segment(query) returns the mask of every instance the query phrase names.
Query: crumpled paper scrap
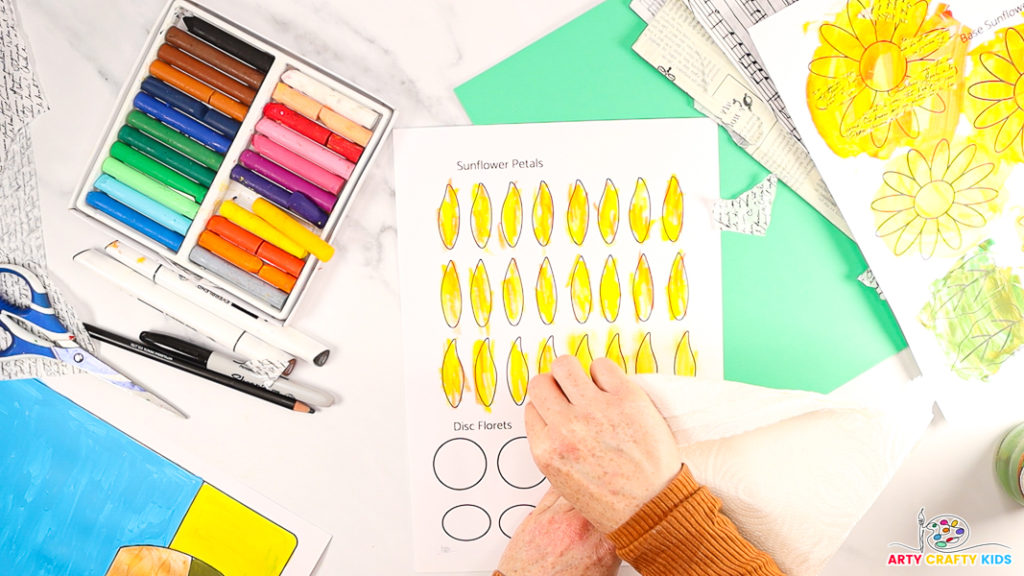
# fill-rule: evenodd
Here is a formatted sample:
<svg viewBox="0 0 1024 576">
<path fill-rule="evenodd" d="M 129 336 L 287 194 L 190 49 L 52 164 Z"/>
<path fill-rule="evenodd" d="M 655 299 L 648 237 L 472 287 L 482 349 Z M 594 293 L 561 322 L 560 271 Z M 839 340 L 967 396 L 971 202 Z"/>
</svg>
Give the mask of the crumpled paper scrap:
<svg viewBox="0 0 1024 576">
<path fill-rule="evenodd" d="M 857 277 L 857 280 L 865 286 L 874 289 L 877 293 L 880 299 L 884 301 L 887 300 L 871 269 L 869 268 Z"/>
<path fill-rule="evenodd" d="M 734 199 L 716 201 L 713 207 L 713 218 L 721 229 L 749 235 L 765 236 L 770 223 L 772 207 L 776 193 L 778 178 L 772 173 L 753 188 Z"/>
</svg>

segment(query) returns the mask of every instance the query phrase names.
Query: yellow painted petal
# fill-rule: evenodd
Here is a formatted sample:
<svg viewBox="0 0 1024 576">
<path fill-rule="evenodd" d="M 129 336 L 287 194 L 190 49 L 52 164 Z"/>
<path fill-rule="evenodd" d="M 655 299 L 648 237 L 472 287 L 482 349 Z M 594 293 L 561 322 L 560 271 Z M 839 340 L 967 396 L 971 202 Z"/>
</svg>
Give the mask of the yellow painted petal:
<svg viewBox="0 0 1024 576">
<path fill-rule="evenodd" d="M 884 237 L 893 234 L 902 230 L 912 221 L 917 217 L 916 211 L 912 210 L 905 210 L 894 214 L 882 222 L 877 228 L 876 233 L 879 237 Z"/>
<path fill-rule="evenodd" d="M 915 218 L 898 234 L 895 242 L 894 251 L 897 256 L 903 255 L 919 240 L 926 221 L 924 218 Z"/>
<path fill-rule="evenodd" d="M 946 181 L 952 181 L 958 178 L 970 168 L 976 154 L 977 148 L 974 143 L 962 149 L 952 160 L 946 172 L 945 177 Z"/>
<path fill-rule="evenodd" d="M 441 287 L 441 301 L 442 311 L 446 322 L 449 327 L 454 328 L 458 325 L 461 317 L 462 307 L 462 296 L 460 283 L 456 267 L 453 261 L 449 261 L 445 267 L 443 273 Z"/>
<path fill-rule="evenodd" d="M 959 225 L 975 228 L 979 228 L 986 225 L 988 219 L 978 211 L 972 207 L 954 203 L 948 211 L 948 215 L 955 220 Z"/>
<path fill-rule="evenodd" d="M 557 306 L 557 294 L 554 274 L 549 260 L 545 257 L 543 261 L 539 272 L 535 290 L 538 309 L 542 322 L 549 325 L 553 322 Z"/>
<path fill-rule="evenodd" d="M 955 179 L 949 182 L 957 190 L 969 188 L 977 186 L 982 183 L 992 174 L 995 166 L 991 163 L 984 163 L 974 167 Z"/>
<path fill-rule="evenodd" d="M 918 149 L 911 149 L 907 155 L 907 161 L 909 173 L 921 187 L 931 181 L 931 170 L 927 159 Z"/>
<path fill-rule="evenodd" d="M 554 346 L 554 337 L 549 335 L 549 338 L 541 344 L 538 354 L 538 374 L 550 373 L 551 369 L 551 365 L 556 357 L 556 354 Z"/>
<path fill-rule="evenodd" d="M 492 309 L 492 296 L 493 296 L 487 271 L 482 260 L 478 260 L 478 262 L 471 274 L 470 289 L 470 301 L 475 321 L 480 327 L 484 327 L 488 325 L 490 316 Z"/>
<path fill-rule="evenodd" d="M 486 188 L 482 183 L 474 184 L 473 191 L 473 195 L 471 226 L 471 231 L 478 247 L 485 248 L 491 235 L 492 215 L 492 209 L 490 196 Z"/>
<path fill-rule="evenodd" d="M 527 394 L 530 377 L 529 367 L 527 359 L 522 349 L 522 345 L 521 338 L 517 338 L 514 342 L 510 351 L 507 364 L 507 381 L 510 394 L 514 402 L 518 405 L 522 405 Z"/>
<path fill-rule="evenodd" d="M 668 300 L 671 317 L 675 320 L 682 320 L 685 316 L 687 312 L 688 302 L 688 283 L 683 254 L 680 250 L 677 254 L 672 264 L 667 287 Z"/>
<path fill-rule="evenodd" d="M 477 401 L 488 409 L 493 402 L 496 390 L 497 377 L 492 347 L 490 339 L 474 342 L 474 385 L 476 392 Z"/>
<path fill-rule="evenodd" d="M 982 100 L 998 101 L 1003 100 L 1008 100 L 1014 98 L 1014 85 L 998 80 L 989 80 L 971 84 L 968 88 L 968 94 L 972 97 Z"/>
<path fill-rule="evenodd" d="M 892 41 L 897 45 L 901 45 L 904 40 L 917 35 L 927 15 L 928 2 L 925 0 L 918 0 L 909 7 L 906 18 L 898 25 L 893 35 Z"/>
<path fill-rule="evenodd" d="M 913 210 L 915 203 L 915 197 L 903 194 L 892 195 L 880 197 L 873 201 L 871 205 L 872 209 L 878 212 L 897 212 L 907 210 Z"/>
<path fill-rule="evenodd" d="M 1006 120 L 999 129 L 994 144 L 996 152 L 1003 152 L 1018 143 L 1021 139 L 1022 128 L 1024 128 L 1024 112 L 1018 111 L 1014 111 Z"/>
<path fill-rule="evenodd" d="M 462 400 L 465 383 L 465 372 L 457 351 L 456 340 L 452 339 L 447 341 L 446 347 L 443 359 L 441 371 L 442 388 L 450 406 L 454 408 L 458 407 Z"/>
<path fill-rule="evenodd" d="M 1017 71 L 1012 62 L 1001 55 L 993 52 L 982 52 L 979 58 L 982 65 L 991 75 L 998 79 L 1011 84 L 1015 84 L 1020 76 L 1020 72 Z"/>
<path fill-rule="evenodd" d="M 911 62 L 924 60 L 948 44 L 951 40 L 949 31 L 943 28 L 939 28 L 928 31 L 922 34 L 910 41 L 905 42 L 900 47 L 907 60 Z"/>
<path fill-rule="evenodd" d="M 634 238 L 640 243 L 645 242 L 649 233 L 651 222 L 651 201 L 649 192 L 646 183 L 642 178 L 638 178 L 630 206 L 629 213 L 630 225 Z"/>
<path fill-rule="evenodd" d="M 687 330 L 681 338 L 677 346 L 675 357 L 674 373 L 679 376 L 696 376 L 696 359 L 691 347 L 690 340 L 690 334 Z"/>
<path fill-rule="evenodd" d="M 683 225 L 684 211 L 684 196 L 680 189 L 676 175 L 672 175 L 668 184 L 663 205 L 662 224 L 666 239 L 673 242 L 677 242 Z"/>
<path fill-rule="evenodd" d="M 833 24 L 825 23 L 820 28 L 820 34 L 821 40 L 834 48 L 837 53 L 848 57 L 855 60 L 859 60 L 864 51 L 864 45 L 850 32 L 840 27 Z"/>
<path fill-rule="evenodd" d="M 446 186 L 442 200 L 437 212 L 438 228 L 443 245 L 450 250 L 454 247 L 458 237 L 460 224 L 460 210 L 457 195 L 457 189 L 453 188 L 450 181 Z"/>
<path fill-rule="evenodd" d="M 503 299 L 506 316 L 510 324 L 514 326 L 518 325 L 522 317 L 524 306 L 524 293 L 520 274 L 517 263 L 515 259 L 511 259 L 507 269 L 503 282 Z"/>
<path fill-rule="evenodd" d="M 982 204 L 995 200 L 999 194 L 998 190 L 991 188 L 979 187 L 981 188 L 970 188 L 962 190 L 957 190 L 956 195 L 955 202 L 959 204 L 969 205 Z"/>
<path fill-rule="evenodd" d="M 639 374 L 652 373 L 657 373 L 658 369 L 657 361 L 654 354 L 651 339 L 651 333 L 647 332 L 645 335 L 638 350 L 635 365 L 635 373 Z"/>
<path fill-rule="evenodd" d="M 593 359 L 589 344 L 589 335 L 584 335 L 582 339 L 579 343 L 574 353 L 574 355 L 580 362 L 585 373 L 589 375 L 591 366 Z"/>
<path fill-rule="evenodd" d="M 953 218 L 947 214 L 937 218 L 938 231 L 939 235 L 944 243 L 952 250 L 959 250 L 962 244 L 962 234 L 959 226 Z"/>
<path fill-rule="evenodd" d="M 862 9 L 859 2 L 849 2 L 847 6 L 847 12 L 852 32 L 862 46 L 867 47 L 876 41 L 876 37 L 873 19 L 865 18 L 861 17 Z"/>
<path fill-rule="evenodd" d="M 844 56 L 826 56 L 813 59 L 810 63 L 809 70 L 814 74 L 827 78 L 844 78 L 859 71 L 858 61 Z"/>
<path fill-rule="evenodd" d="M 569 235 L 576 245 L 582 245 L 586 235 L 589 224 L 589 202 L 588 195 L 581 181 L 577 180 L 571 190 L 569 195 L 567 215 L 567 223 Z"/>
<path fill-rule="evenodd" d="M 869 89 L 863 88 L 850 100 L 843 114 L 840 124 L 840 132 L 843 137 L 850 137 L 854 125 L 862 121 L 865 114 L 873 107 L 876 93 Z"/>
<path fill-rule="evenodd" d="M 602 314 L 609 323 L 616 322 L 619 313 L 621 298 L 621 289 L 617 269 L 616 262 L 613 256 L 608 256 L 603 269 L 600 284 L 600 299 Z"/>
<path fill-rule="evenodd" d="M 1012 27 L 1006 30 L 1005 42 L 1007 54 L 1015 68 L 1018 72 L 1024 72 L 1024 37 L 1018 29 Z"/>
<path fill-rule="evenodd" d="M 606 244 L 611 245 L 614 241 L 616 236 L 619 223 L 619 194 L 617 189 L 612 180 L 607 179 L 605 185 L 598 209 L 598 226 L 602 237 Z"/>
<path fill-rule="evenodd" d="M 501 232 L 507 246 L 511 247 L 515 247 L 519 240 L 522 228 L 523 212 L 521 194 L 518 188 L 514 182 L 510 182 L 502 208 L 501 224 Z"/>
<path fill-rule="evenodd" d="M 1015 100 L 1002 100 L 994 103 L 985 108 L 974 120 L 973 124 L 975 128 L 982 129 L 990 128 L 1002 122 L 1018 110 Z"/>
<path fill-rule="evenodd" d="M 934 220 L 926 220 L 921 233 L 920 244 L 920 251 L 921 255 L 924 259 L 928 259 L 933 256 L 938 243 L 939 236 L 938 223 Z"/>
<path fill-rule="evenodd" d="M 593 298 L 589 271 L 585 261 L 582 256 L 577 256 L 571 275 L 570 284 L 570 296 L 575 317 L 579 323 L 585 323 L 589 317 L 592 309 L 592 302 Z"/>
<path fill-rule="evenodd" d="M 950 155 L 949 143 L 946 139 L 942 139 L 936 146 L 933 152 L 930 164 L 930 180 L 938 180 L 943 178 L 949 165 Z"/>
<path fill-rule="evenodd" d="M 605 353 L 605 357 L 611 360 L 621 368 L 624 372 L 627 370 L 626 359 L 622 351 L 620 339 L 618 333 L 615 333 L 609 342 L 607 349 Z"/>
<path fill-rule="evenodd" d="M 538 190 L 534 203 L 532 213 L 534 235 L 538 242 L 542 246 L 547 246 L 550 241 L 554 223 L 554 212 L 552 195 L 546 182 L 541 181 Z"/>
<path fill-rule="evenodd" d="M 902 194 L 913 194 L 920 188 L 920 184 L 910 175 L 895 171 L 888 171 L 883 174 L 884 182 L 895 192 Z"/>
<path fill-rule="evenodd" d="M 653 280 L 648 261 L 645 254 L 641 254 L 638 264 L 633 276 L 632 288 L 632 292 L 636 316 L 639 321 L 647 321 L 651 314 L 653 307 Z"/>
</svg>

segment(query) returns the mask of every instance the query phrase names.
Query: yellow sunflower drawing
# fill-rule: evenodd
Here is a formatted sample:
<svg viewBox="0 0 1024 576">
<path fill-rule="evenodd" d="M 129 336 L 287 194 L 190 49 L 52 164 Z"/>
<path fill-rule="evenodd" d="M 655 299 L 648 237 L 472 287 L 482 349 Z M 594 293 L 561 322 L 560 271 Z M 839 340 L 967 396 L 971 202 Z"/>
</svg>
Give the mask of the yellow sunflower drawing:
<svg viewBox="0 0 1024 576">
<path fill-rule="evenodd" d="M 966 29 L 941 7 L 928 17 L 928 0 L 850 0 L 833 22 L 821 24 L 818 32 L 820 43 L 809 66 L 807 97 L 812 118 L 821 136 L 837 156 L 848 157 L 863 153 L 886 159 L 898 146 L 910 144 L 919 137 L 934 139 L 950 136 L 955 129 L 959 107 L 958 87 L 961 83 L 966 47 L 956 36 Z"/>
<path fill-rule="evenodd" d="M 1024 160 L 1024 77 L 1024 27 L 1011 27 L 997 32 L 994 39 L 980 46 L 971 53 L 973 68 L 968 80 L 966 112 L 973 125 L 981 133 L 982 142 L 993 149 L 1000 157 L 1019 162 Z"/>
<path fill-rule="evenodd" d="M 1000 210 L 1004 195 L 1001 190 L 1005 176 L 996 163 L 987 158 L 985 152 L 973 142 L 957 148 L 953 156 L 948 141 L 944 139 L 939 141 L 928 156 L 916 149 L 911 149 L 906 155 L 892 160 L 883 176 L 884 182 L 871 205 L 877 224 L 876 235 L 883 238 L 897 256 L 905 254 L 915 246 L 925 260 L 934 255 L 956 255 L 969 247 L 994 214 Z"/>
</svg>

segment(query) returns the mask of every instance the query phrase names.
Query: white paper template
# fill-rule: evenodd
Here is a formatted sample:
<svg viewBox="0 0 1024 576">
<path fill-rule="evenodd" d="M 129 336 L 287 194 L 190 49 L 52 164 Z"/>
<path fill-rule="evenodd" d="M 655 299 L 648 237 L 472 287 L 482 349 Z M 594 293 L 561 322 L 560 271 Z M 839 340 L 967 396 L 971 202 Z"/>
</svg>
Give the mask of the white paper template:
<svg viewBox="0 0 1024 576">
<path fill-rule="evenodd" d="M 396 131 L 396 182 L 405 374 L 409 430 L 416 570 L 445 572 L 493 569 L 516 526 L 548 487 L 532 462 L 521 417 L 526 374 L 537 375 L 542 348 L 550 338 L 556 354 L 582 353 L 584 340 L 593 358 L 605 356 L 610 342 L 630 374 L 656 360 L 658 373 L 687 372 L 695 358 L 697 376 L 722 377 L 722 337 L 720 235 L 710 216 L 718 196 L 717 127 L 705 118 L 414 129 Z M 553 224 L 546 247 L 538 241 L 550 216 Z M 543 320 L 551 301 L 556 303 L 550 325 Z M 614 314 L 615 276 L 618 282 L 618 314 Z M 614 261 L 614 275 L 604 275 L 608 261 Z M 513 260 L 520 281 L 508 273 Z M 550 192 L 551 206 L 544 204 L 544 188 Z M 648 235 L 643 238 L 645 216 L 649 216 Z M 546 259 L 552 276 L 541 273 Z"/>
</svg>

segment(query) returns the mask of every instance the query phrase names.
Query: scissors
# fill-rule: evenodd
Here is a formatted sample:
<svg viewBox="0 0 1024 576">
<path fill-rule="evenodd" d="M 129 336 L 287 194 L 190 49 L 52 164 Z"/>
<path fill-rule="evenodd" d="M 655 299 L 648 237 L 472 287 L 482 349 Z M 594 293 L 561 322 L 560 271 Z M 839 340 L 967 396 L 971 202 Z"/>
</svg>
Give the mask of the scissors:
<svg viewBox="0 0 1024 576">
<path fill-rule="evenodd" d="M 134 382 L 74 342 L 74 336 L 56 316 L 46 289 L 39 277 L 24 267 L 8 264 L 0 264 L 0 273 L 8 273 L 18 277 L 26 283 L 31 294 L 31 303 L 23 309 L 10 302 L 0 293 L 0 329 L 8 333 L 13 341 L 5 348 L 0 350 L 0 359 L 26 357 L 40 357 L 58 360 L 82 369 L 112 384 L 128 390 L 150 402 L 177 415 L 188 418 L 184 412 L 154 392 Z"/>
</svg>

